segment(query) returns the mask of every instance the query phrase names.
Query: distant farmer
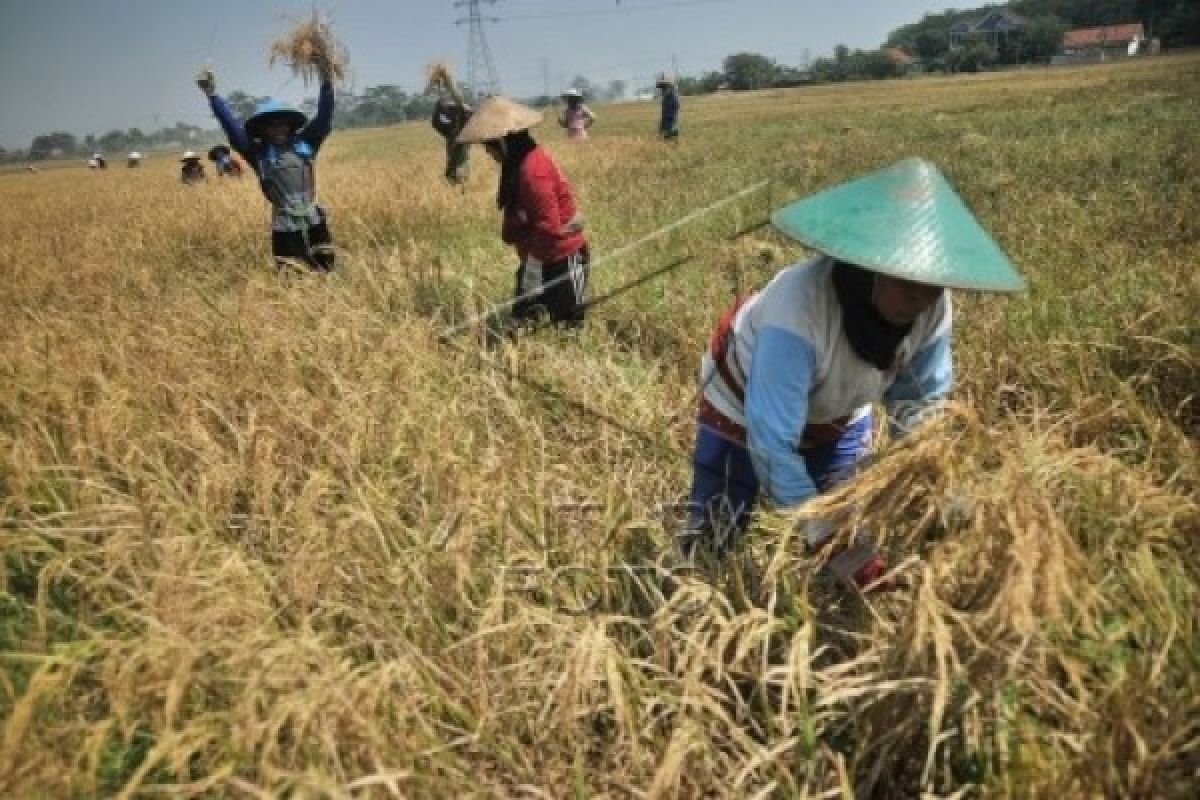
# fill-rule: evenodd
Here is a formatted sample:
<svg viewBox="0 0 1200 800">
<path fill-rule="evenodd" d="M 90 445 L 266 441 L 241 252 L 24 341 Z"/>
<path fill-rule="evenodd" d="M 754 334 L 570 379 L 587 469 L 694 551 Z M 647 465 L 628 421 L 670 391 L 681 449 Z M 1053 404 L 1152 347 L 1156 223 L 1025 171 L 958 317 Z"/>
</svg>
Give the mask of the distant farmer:
<svg viewBox="0 0 1200 800">
<path fill-rule="evenodd" d="M 679 119 L 680 103 L 676 86 L 674 81 L 664 73 L 656 80 L 656 88 L 662 92 L 659 134 L 664 140 L 676 140 L 679 135 Z"/>
<path fill-rule="evenodd" d="M 213 162 L 215 171 L 218 177 L 242 177 L 243 169 L 241 162 L 233 156 L 228 146 L 219 144 L 211 148 L 207 154 L 208 159 Z"/>
<path fill-rule="evenodd" d="M 216 94 L 215 77 L 210 70 L 201 71 L 196 82 L 209 98 L 210 105 L 233 149 L 253 168 L 259 179 L 261 188 L 272 207 L 272 252 L 280 269 L 296 263 L 318 272 L 329 272 L 334 268 L 335 256 L 325 210 L 317 203 L 314 163 L 319 148 L 330 132 L 334 105 L 334 92 L 329 65 L 323 63 L 317 66 L 320 72 L 320 86 L 316 116 L 310 123 L 302 112 L 274 100 L 264 101 L 243 124 L 236 118 L 223 98 Z"/>
<path fill-rule="evenodd" d="M 563 92 L 562 97 L 566 106 L 558 121 L 561 127 L 566 129 L 568 138 L 575 140 L 586 140 L 588 136 L 588 131 L 595 121 L 595 115 L 583 102 L 584 98 L 579 89 L 571 88 Z"/>
<path fill-rule="evenodd" d="M 464 100 L 448 68 L 443 64 L 435 63 L 428 68 L 427 91 L 437 91 L 438 97 L 433 110 L 431 121 L 432 127 L 444 138 L 446 154 L 445 179 L 452 184 L 461 184 L 467 180 L 469 172 L 469 149 L 467 145 L 458 141 L 459 134 L 471 116 L 471 108 Z"/>
<path fill-rule="evenodd" d="M 516 249 L 520 262 L 516 278 L 516 299 L 512 314 L 517 320 L 530 319 L 545 311 L 554 323 L 576 326 L 584 321 L 587 274 L 590 257 L 583 231 L 584 224 L 569 184 L 556 163 L 533 139 L 528 130 L 543 121 L 541 113 L 503 97 L 487 97 L 458 137 L 462 143 L 483 143 L 486 152 L 502 166 L 496 203 L 503 213 L 502 239 Z"/>
<path fill-rule="evenodd" d="M 187 151 L 180 160 L 181 164 L 181 181 L 185 184 L 194 184 L 207 182 L 207 177 L 200 156 L 192 151 Z"/>
<path fill-rule="evenodd" d="M 687 555 L 698 547 L 723 554 L 744 533 L 760 491 L 778 508 L 796 507 L 850 477 L 870 447 L 874 404 L 882 402 L 892 434 L 900 437 L 919 423 L 952 389 L 951 304 L 948 290 L 1019 291 L 1025 282 L 934 166 L 918 159 L 910 159 L 804 199 L 774 213 L 775 228 L 818 252 L 814 258 L 782 270 L 763 289 L 735 303 L 721 318 L 703 360 L 689 520 L 679 543 Z M 888 569 L 885 560 L 865 541 L 845 551 L 840 574 L 862 587 L 876 583 Z M 828 523 L 809 526 L 807 544 L 816 549 L 835 533 Z"/>
<path fill-rule="evenodd" d="M 133 151 L 128 154 L 127 161 L 127 168 L 135 168 L 140 167 L 143 157 L 141 153 L 137 151 Z"/>
</svg>

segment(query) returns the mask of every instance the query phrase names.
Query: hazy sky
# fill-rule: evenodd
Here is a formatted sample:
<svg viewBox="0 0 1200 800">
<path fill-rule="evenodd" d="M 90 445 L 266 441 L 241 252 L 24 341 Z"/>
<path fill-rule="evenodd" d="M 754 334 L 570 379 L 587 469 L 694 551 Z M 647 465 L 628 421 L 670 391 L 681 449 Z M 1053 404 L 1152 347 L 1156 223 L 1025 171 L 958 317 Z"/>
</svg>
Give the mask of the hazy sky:
<svg viewBox="0 0 1200 800">
<path fill-rule="evenodd" d="M 307 90 L 282 67 L 268 69 L 265 53 L 270 42 L 288 28 L 288 18 L 311 11 L 313 0 L 207 0 L 189 4 L 178 0 L 0 0 L 0 145 L 25 147 L 36 133 L 65 129 L 77 134 L 138 127 L 148 131 L 178 121 L 216 127 L 192 79 L 196 70 L 211 58 L 223 93 L 235 88 L 298 102 Z M 830 53 L 838 42 L 857 48 L 877 47 L 891 30 L 926 13 L 980 4 L 966 0 L 743 0 L 499 0 L 484 12 L 502 20 L 486 27 L 503 92 L 519 96 L 540 95 L 545 84 L 543 58 L 549 66 L 551 88 L 556 92 L 578 73 L 601 85 L 617 78 L 637 82 L 672 66 L 673 55 L 683 75 L 717 68 L 726 54 L 746 50 L 760 52 L 789 65 Z M 388 82 L 416 90 L 423 83 L 423 65 L 435 57 L 450 60 L 465 78 L 467 33 L 454 20 L 463 13 L 449 0 L 320 0 L 318 7 L 332 18 L 336 34 L 349 49 L 354 90 Z"/>
</svg>

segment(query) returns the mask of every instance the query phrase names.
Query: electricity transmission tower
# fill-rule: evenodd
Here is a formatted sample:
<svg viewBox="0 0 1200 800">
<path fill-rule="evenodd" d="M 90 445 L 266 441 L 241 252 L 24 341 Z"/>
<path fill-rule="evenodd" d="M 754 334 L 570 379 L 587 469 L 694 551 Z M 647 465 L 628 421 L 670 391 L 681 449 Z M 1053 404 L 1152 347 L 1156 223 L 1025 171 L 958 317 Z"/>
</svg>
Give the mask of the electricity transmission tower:
<svg viewBox="0 0 1200 800">
<path fill-rule="evenodd" d="M 456 0 L 453 4 L 455 8 L 466 8 L 467 16 L 455 20 L 457 25 L 468 25 L 469 36 L 468 47 L 468 67 L 467 74 L 468 84 L 476 102 L 483 97 L 499 93 L 500 85 L 483 26 L 484 22 L 499 22 L 498 17 L 485 17 L 481 12 L 481 4 L 494 5 L 500 0 Z"/>
</svg>

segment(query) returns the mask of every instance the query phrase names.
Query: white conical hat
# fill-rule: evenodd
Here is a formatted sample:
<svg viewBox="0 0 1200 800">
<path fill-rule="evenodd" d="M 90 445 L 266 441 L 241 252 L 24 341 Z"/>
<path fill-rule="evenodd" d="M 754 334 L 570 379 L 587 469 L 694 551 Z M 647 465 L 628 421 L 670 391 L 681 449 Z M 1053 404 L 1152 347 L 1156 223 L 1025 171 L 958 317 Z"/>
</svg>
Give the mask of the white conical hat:
<svg viewBox="0 0 1200 800">
<path fill-rule="evenodd" d="M 529 129 L 541 123 L 543 119 L 543 113 L 502 96 L 493 96 L 485 99 L 457 137 L 457 142 L 466 144 L 482 142 L 501 138 L 508 134 Z"/>
</svg>

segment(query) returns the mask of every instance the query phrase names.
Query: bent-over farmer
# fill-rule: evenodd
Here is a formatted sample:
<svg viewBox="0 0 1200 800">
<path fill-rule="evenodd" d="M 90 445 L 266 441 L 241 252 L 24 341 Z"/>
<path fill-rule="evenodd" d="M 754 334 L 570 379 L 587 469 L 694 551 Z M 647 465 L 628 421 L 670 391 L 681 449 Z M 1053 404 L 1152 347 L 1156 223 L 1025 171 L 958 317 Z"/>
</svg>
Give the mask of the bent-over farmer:
<svg viewBox="0 0 1200 800">
<path fill-rule="evenodd" d="M 186 185 L 202 183 L 207 182 L 207 176 L 199 155 L 192 151 L 188 151 L 180 158 L 181 168 L 181 182 Z"/>
<path fill-rule="evenodd" d="M 763 289 L 736 303 L 721 318 L 703 359 L 689 520 L 679 542 L 686 555 L 699 546 L 722 554 L 744 533 L 760 493 L 778 508 L 797 507 L 849 477 L 870 449 L 875 404 L 882 404 L 893 435 L 903 435 L 950 392 L 953 381 L 950 290 L 1017 291 L 1026 287 L 1022 277 L 932 164 L 910 159 L 804 199 L 775 212 L 771 220 L 779 231 L 818 252 L 813 258 L 780 271 Z M 860 588 L 873 584 L 887 571 L 886 561 L 868 547 L 848 572 Z M 818 547 L 833 533 L 810 525 L 807 545 Z"/>
<path fill-rule="evenodd" d="M 530 319 L 545 311 L 553 322 L 570 326 L 582 325 L 585 314 L 586 287 L 590 256 L 574 194 L 563 172 L 548 153 L 532 137 L 528 131 L 542 121 L 541 113 L 502 96 L 486 98 L 459 135 L 459 142 L 480 143 L 501 167 L 496 204 L 503 214 L 502 239 L 516 249 L 520 263 L 516 278 L 516 298 L 513 308 L 514 319 Z"/>
</svg>

